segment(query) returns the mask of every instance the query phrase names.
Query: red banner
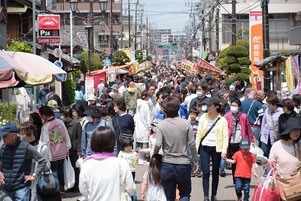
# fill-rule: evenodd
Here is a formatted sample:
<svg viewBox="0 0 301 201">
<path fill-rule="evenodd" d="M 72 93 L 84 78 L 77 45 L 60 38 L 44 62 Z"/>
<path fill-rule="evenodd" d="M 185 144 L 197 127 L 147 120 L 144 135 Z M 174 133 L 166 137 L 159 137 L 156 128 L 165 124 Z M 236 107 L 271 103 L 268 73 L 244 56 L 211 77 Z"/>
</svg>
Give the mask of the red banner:
<svg viewBox="0 0 301 201">
<path fill-rule="evenodd" d="M 200 58 L 199 58 L 197 63 L 198 67 L 202 68 L 199 70 L 202 71 L 209 71 L 217 73 L 221 73 L 222 71 L 218 68 L 214 66 L 205 60 L 204 60 Z"/>
<path fill-rule="evenodd" d="M 41 30 L 59 30 L 60 28 L 60 15 L 38 15 L 38 29 Z"/>
</svg>

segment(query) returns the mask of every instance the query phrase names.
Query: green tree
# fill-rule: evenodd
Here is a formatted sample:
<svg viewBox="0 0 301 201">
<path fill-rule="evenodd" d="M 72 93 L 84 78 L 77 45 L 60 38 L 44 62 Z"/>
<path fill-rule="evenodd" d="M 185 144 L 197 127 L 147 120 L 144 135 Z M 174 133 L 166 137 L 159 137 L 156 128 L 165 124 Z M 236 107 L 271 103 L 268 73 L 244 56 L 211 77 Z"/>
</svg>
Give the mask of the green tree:
<svg viewBox="0 0 301 201">
<path fill-rule="evenodd" d="M 97 53 L 93 53 L 90 55 L 91 60 L 91 64 L 90 71 L 98 70 L 103 68 L 102 64 L 102 60 L 98 54 Z M 86 73 L 88 70 L 88 51 L 85 51 L 81 53 L 80 58 L 80 69 L 83 74 L 87 74 Z"/>
<path fill-rule="evenodd" d="M 71 105 L 74 101 L 75 92 L 76 84 L 72 76 L 71 77 L 71 73 L 68 73 L 66 81 L 62 83 L 62 89 L 64 93 L 62 95 L 63 103 L 66 107 L 67 106 Z"/>
<path fill-rule="evenodd" d="M 7 49 L 11 51 L 15 51 L 24 52 L 33 53 L 33 47 L 32 47 L 26 43 L 18 40 L 13 40 L 7 47 Z"/>
<path fill-rule="evenodd" d="M 128 62 L 130 62 L 130 58 L 128 57 L 124 51 L 120 50 L 119 50 L 115 52 L 113 56 L 112 61 L 113 65 L 118 66 L 126 64 Z"/>
<path fill-rule="evenodd" d="M 236 46 L 231 45 L 221 51 L 219 55 L 218 60 L 217 66 L 221 69 L 224 70 L 227 75 L 234 73 L 236 75 L 231 79 L 226 81 L 227 85 L 233 83 L 236 79 L 238 77 L 242 78 L 244 81 L 248 82 L 251 71 L 249 68 L 250 64 L 251 66 L 251 62 L 249 59 L 249 55 L 248 44 L 242 40 L 238 42 Z"/>
<path fill-rule="evenodd" d="M 143 52 L 140 50 L 136 50 L 135 53 L 135 57 L 139 64 L 145 61 L 143 58 Z"/>
</svg>

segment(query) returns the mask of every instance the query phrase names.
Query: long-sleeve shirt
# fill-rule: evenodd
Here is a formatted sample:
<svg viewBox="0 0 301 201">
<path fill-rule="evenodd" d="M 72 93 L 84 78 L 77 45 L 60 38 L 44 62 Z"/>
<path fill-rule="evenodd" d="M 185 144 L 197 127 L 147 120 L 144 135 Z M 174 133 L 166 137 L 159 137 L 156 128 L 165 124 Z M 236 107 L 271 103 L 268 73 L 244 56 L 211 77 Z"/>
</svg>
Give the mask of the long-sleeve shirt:
<svg viewBox="0 0 301 201">
<path fill-rule="evenodd" d="M 91 149 L 91 140 L 92 134 L 95 130 L 96 128 L 100 126 L 104 126 L 109 127 L 114 131 L 114 129 L 111 123 L 110 122 L 103 119 L 99 119 L 99 121 L 95 123 L 88 122 L 88 123 L 84 125 L 82 129 L 81 146 L 81 154 L 85 156 L 88 156 L 93 154 L 92 150 Z"/>
<path fill-rule="evenodd" d="M 85 200 L 92 201 L 109 201 L 107 200 L 117 201 L 121 200 L 121 194 L 125 189 L 130 196 L 134 192 L 135 186 L 130 169 L 127 163 L 124 159 L 121 159 L 114 157 L 98 160 L 92 159 L 88 160 L 83 163 L 80 175 L 79 182 L 79 188 L 81 193 Z"/>
<path fill-rule="evenodd" d="M 66 127 L 63 121 L 55 118 L 52 118 L 47 120 L 45 124 L 43 125 L 40 138 L 40 141 L 48 145 L 49 149 L 50 149 L 51 155 L 50 161 L 56 161 L 62 159 L 63 159 L 67 156 L 68 152 L 68 151 L 71 147 L 71 141 Z"/>
<path fill-rule="evenodd" d="M 227 120 L 223 117 L 219 115 L 217 118 L 221 117 L 220 118 L 220 120 L 216 123 L 215 128 L 215 133 L 216 139 L 215 143 L 216 147 L 216 152 L 220 152 L 225 154 L 227 153 L 228 143 L 228 125 Z M 208 114 L 203 114 L 205 115 L 202 115 L 199 121 L 200 122 L 199 125 L 197 134 L 196 139 L 196 144 L 197 148 L 199 148 L 201 139 L 204 137 L 208 129 L 208 123 L 209 117 L 208 119 Z"/>
<path fill-rule="evenodd" d="M 154 150 L 154 154 L 158 154 L 162 146 L 163 152 L 163 157 L 162 161 L 167 163 L 176 164 L 190 164 L 190 161 L 187 152 L 188 145 L 191 150 L 192 160 L 195 165 L 197 162 L 197 152 L 192 127 L 189 121 L 178 117 L 173 118 L 167 118 L 157 124 L 156 142 Z"/>
<path fill-rule="evenodd" d="M 266 144 L 268 143 L 268 138 L 270 138 L 272 145 L 276 140 L 274 137 L 275 131 L 278 132 L 278 121 L 279 117 L 283 112 L 282 108 L 278 107 L 275 111 L 272 111 L 272 110 L 268 108 L 265 112 L 263 116 L 262 122 L 260 136 L 261 134 L 260 141 Z"/>
</svg>

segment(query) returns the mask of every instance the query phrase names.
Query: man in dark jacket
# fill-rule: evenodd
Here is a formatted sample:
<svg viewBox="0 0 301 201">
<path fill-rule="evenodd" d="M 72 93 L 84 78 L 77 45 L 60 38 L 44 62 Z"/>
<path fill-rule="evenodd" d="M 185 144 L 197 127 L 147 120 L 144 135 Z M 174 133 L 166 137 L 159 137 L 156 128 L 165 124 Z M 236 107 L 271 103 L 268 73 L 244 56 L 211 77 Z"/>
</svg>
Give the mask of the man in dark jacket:
<svg viewBox="0 0 301 201">
<path fill-rule="evenodd" d="M 2 186 L 2 191 L 8 195 L 12 200 L 17 201 L 30 201 L 30 194 L 29 187 L 31 183 L 44 169 L 47 162 L 40 153 L 38 153 L 34 147 L 28 143 L 20 139 L 17 135 L 18 130 L 15 124 L 11 123 L 6 123 L 0 130 L 0 136 L 3 136 L 4 143 L 0 150 L 0 158 L 2 165 L 0 175 L 0 182 Z M 38 162 L 36 171 L 30 176 L 32 159 Z"/>
</svg>

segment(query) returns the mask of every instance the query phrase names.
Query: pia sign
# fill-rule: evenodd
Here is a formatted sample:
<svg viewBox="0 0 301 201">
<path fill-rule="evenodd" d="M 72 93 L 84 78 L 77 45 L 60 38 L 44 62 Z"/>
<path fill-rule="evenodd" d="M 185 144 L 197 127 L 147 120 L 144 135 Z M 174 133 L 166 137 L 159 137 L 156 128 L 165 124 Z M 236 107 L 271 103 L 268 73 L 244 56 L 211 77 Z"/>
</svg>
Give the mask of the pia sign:
<svg viewBox="0 0 301 201">
<path fill-rule="evenodd" d="M 61 43 L 60 34 L 60 15 L 44 14 L 42 15 L 38 15 L 38 43 L 41 44 L 59 44 Z"/>
<path fill-rule="evenodd" d="M 60 28 L 60 15 L 38 15 L 38 29 L 41 30 L 59 30 Z"/>
</svg>

